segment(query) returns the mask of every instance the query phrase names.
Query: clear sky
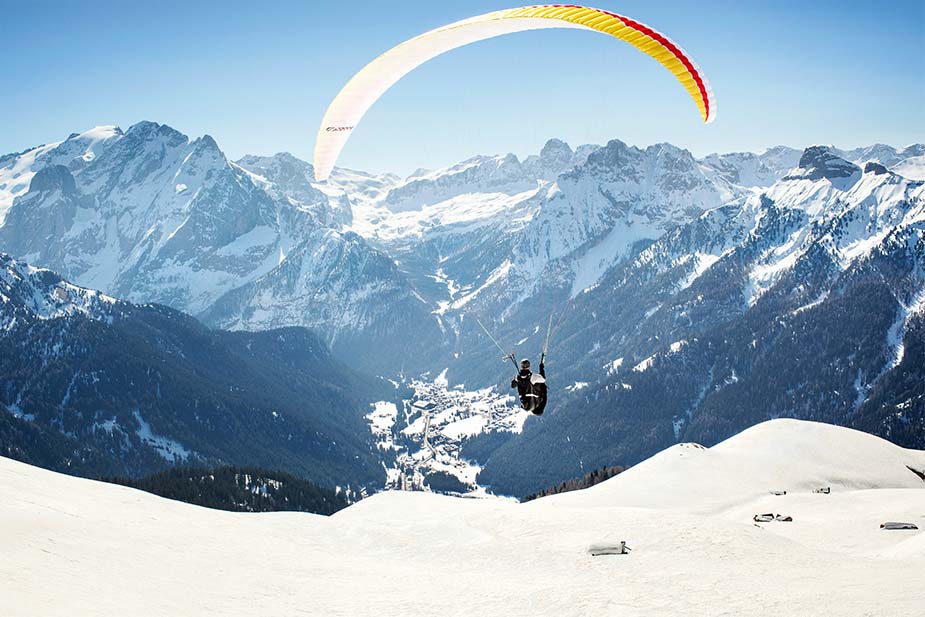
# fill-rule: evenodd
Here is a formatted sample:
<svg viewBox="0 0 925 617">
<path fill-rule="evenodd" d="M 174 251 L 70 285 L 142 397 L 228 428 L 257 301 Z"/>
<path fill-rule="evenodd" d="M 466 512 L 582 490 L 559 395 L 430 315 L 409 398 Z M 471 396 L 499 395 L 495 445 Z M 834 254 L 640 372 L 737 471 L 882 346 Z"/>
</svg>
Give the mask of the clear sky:
<svg viewBox="0 0 925 617">
<path fill-rule="evenodd" d="M 674 39 L 699 63 L 716 93 L 718 116 L 715 124 L 703 125 L 692 101 L 666 70 L 630 46 L 600 34 L 562 30 L 515 34 L 450 52 L 413 72 L 382 98 L 355 131 L 338 164 L 359 169 L 407 173 L 419 167 L 437 167 L 480 153 L 535 153 L 550 136 L 578 145 L 618 138 L 638 146 L 668 141 L 702 155 L 714 151 L 759 150 L 778 143 L 800 147 L 819 142 L 851 147 L 879 142 L 902 145 L 925 140 L 925 0 L 691 1 L 596 0 L 588 3 L 640 20 Z M 380 53 L 416 34 L 473 15 L 530 2 L 465 0 L 311 0 L 284 2 L 93 0 L 0 0 L 0 41 L 4 56 L 0 93 L 0 154 L 17 151 L 101 124 L 128 126 L 143 119 L 166 123 L 193 137 L 210 133 L 230 157 L 288 151 L 310 161 L 315 132 L 328 103 L 351 75 Z"/>
</svg>

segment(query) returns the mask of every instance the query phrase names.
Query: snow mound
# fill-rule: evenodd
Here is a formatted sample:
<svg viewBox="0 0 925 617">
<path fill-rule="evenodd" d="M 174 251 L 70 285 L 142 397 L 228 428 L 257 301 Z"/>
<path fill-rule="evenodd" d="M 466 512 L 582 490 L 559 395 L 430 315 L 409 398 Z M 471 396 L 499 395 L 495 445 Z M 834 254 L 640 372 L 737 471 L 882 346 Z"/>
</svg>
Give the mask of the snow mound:
<svg viewBox="0 0 925 617">
<path fill-rule="evenodd" d="M 903 538 L 901 542 L 890 548 L 881 552 L 880 556 L 887 558 L 892 558 L 907 559 L 916 558 L 925 559 L 925 534 L 912 531 L 897 532 L 903 534 Z"/>
<path fill-rule="evenodd" d="M 925 472 L 925 452 L 906 450 L 870 434 L 838 426 L 790 419 L 777 419 L 754 426 L 710 449 L 694 444 L 679 444 L 667 449 L 621 474 L 591 489 L 549 498 L 563 504 L 584 506 L 627 506 L 653 508 L 675 508 L 698 512 L 717 512 L 775 491 L 811 493 L 814 489 L 828 486 L 834 490 L 886 489 L 891 488 L 925 488 L 925 484 L 909 467 Z"/>
</svg>

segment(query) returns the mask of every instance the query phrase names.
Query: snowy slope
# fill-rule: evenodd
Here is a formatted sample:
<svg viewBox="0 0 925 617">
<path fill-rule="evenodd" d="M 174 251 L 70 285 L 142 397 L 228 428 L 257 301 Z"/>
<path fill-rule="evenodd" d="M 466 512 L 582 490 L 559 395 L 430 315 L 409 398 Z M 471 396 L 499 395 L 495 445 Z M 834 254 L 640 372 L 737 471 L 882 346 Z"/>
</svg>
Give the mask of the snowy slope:
<svg viewBox="0 0 925 617">
<path fill-rule="evenodd" d="M 6 615 L 143 615 L 211 613 L 230 615 L 273 614 L 376 615 L 763 615 L 913 615 L 925 601 L 922 574 L 925 569 L 924 532 L 884 532 L 876 527 L 886 518 L 910 519 L 924 528 L 925 484 L 909 489 L 875 488 L 813 496 L 814 505 L 795 505 L 795 522 L 752 525 L 750 506 L 764 503 L 738 500 L 742 516 L 692 514 L 683 507 L 626 507 L 615 489 L 626 482 L 626 474 L 564 500 L 548 498 L 521 505 L 499 500 L 458 499 L 427 494 L 393 492 L 376 495 L 327 518 L 304 514 L 231 514 L 171 502 L 126 488 L 63 476 L 0 458 L 0 536 L 5 552 L 0 564 L 0 589 Z M 874 436 L 847 437 L 843 429 L 799 424 L 758 428 L 739 445 L 734 438 L 722 447 L 723 459 L 702 469 L 725 474 L 749 449 L 760 448 L 769 459 L 777 445 L 797 439 L 812 449 L 789 450 L 794 462 L 811 476 L 838 462 L 846 466 L 845 482 L 896 481 L 889 473 L 860 471 L 850 463 L 857 452 L 879 463 L 884 448 Z M 660 464 L 640 465 L 638 474 L 676 488 L 687 477 L 677 468 Z M 590 557 L 588 545 L 622 540 L 634 550 L 628 556 Z M 844 511 L 858 515 L 853 525 L 868 530 L 860 544 L 854 530 L 837 526 Z M 808 430 L 816 439 L 799 440 L 795 434 Z M 817 468 L 814 462 L 820 451 L 829 459 Z M 908 456 L 921 462 L 923 452 L 909 452 Z"/>
<path fill-rule="evenodd" d="M 925 155 L 921 155 L 907 158 L 893 167 L 895 172 L 905 177 L 916 180 L 925 181 Z"/>
<path fill-rule="evenodd" d="M 611 480 L 581 492 L 549 497 L 550 501 L 565 505 L 578 504 L 582 506 L 620 504 L 625 506 L 680 509 L 693 512 L 714 513 L 767 496 L 771 490 L 792 493 L 811 493 L 816 488 L 831 487 L 833 493 L 871 489 L 925 489 L 925 483 L 909 467 L 925 473 L 925 452 L 905 449 L 868 434 L 842 427 L 789 419 L 780 419 L 762 423 L 710 448 L 688 443 L 678 444 L 633 467 Z"/>
</svg>

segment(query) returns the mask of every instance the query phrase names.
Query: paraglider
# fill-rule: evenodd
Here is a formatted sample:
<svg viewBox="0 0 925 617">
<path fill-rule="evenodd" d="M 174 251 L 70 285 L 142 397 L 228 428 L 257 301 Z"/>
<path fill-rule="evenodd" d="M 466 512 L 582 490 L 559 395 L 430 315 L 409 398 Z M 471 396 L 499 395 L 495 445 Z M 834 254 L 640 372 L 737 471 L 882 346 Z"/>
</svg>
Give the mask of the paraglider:
<svg viewBox="0 0 925 617">
<path fill-rule="evenodd" d="M 666 36 L 643 24 L 627 17 L 600 9 L 575 5 L 552 4 L 520 7 L 496 11 L 456 22 L 427 32 L 402 43 L 379 56 L 354 75 L 329 105 L 317 133 L 314 156 L 315 179 L 322 182 L 328 179 L 342 150 L 354 129 L 366 113 L 384 93 L 411 71 L 441 54 L 469 44 L 516 32 L 545 29 L 568 28 L 602 33 L 628 43 L 654 59 L 671 72 L 693 100 L 704 122 L 713 122 L 717 113 L 712 90 L 699 68 L 683 50 Z M 515 356 L 507 353 L 479 321 L 480 326 L 518 371 L 512 382 L 512 388 L 517 388 L 522 408 L 538 415 L 542 414 L 547 404 L 547 386 L 545 376 L 545 358 L 552 329 L 552 317 L 540 362 L 539 375 L 531 373 L 528 359 L 518 366 Z"/>
<path fill-rule="evenodd" d="M 328 108 L 317 134 L 314 156 L 315 177 L 319 181 L 325 181 L 330 175 L 337 159 L 354 129 L 368 110 L 383 94 L 403 77 L 422 64 L 446 52 L 465 45 L 511 33 L 541 29 L 568 28 L 603 33 L 628 43 L 655 59 L 671 72 L 692 98 L 704 122 L 713 122 L 716 113 L 713 93 L 697 65 L 681 48 L 665 36 L 647 26 L 622 15 L 599 9 L 574 5 L 540 5 L 500 10 L 453 23 L 430 31 L 404 42 L 381 55 L 357 73 L 338 94 Z"/>
<path fill-rule="evenodd" d="M 547 391 L 544 362 L 542 359 L 539 366 L 539 374 L 534 374 L 530 369 L 530 363 L 529 359 L 522 359 L 518 374 L 511 381 L 511 388 L 517 388 L 522 408 L 536 415 L 542 415 L 545 409 L 547 401 Z"/>
<path fill-rule="evenodd" d="M 511 388 L 517 390 L 521 405 L 524 410 L 529 411 L 538 416 L 543 414 L 548 400 L 548 389 L 546 381 L 545 361 L 551 335 L 553 331 L 552 315 L 550 316 L 549 325 L 540 359 L 539 374 L 532 373 L 529 359 L 524 358 L 518 367 L 514 353 L 506 354 L 505 350 L 480 320 L 476 319 L 477 323 L 497 348 L 505 354 L 504 361 L 511 360 L 517 369 L 517 373 L 511 382 Z"/>
</svg>

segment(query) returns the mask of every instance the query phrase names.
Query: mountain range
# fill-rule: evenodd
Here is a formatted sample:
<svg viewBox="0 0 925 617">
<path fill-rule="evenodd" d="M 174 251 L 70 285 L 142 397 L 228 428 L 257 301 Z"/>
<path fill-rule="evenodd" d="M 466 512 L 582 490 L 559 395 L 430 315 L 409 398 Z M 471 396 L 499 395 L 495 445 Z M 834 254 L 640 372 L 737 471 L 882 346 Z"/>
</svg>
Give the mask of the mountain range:
<svg viewBox="0 0 925 617">
<path fill-rule="evenodd" d="M 0 253 L 0 401 L 9 413 L 0 414 L 0 453 L 49 468 L 87 476 L 142 476 L 178 465 L 256 465 L 289 471 L 331 486 L 381 487 L 381 473 L 364 417 L 368 401 L 393 391 L 392 387 L 335 362 L 321 339 L 302 327 L 258 332 L 230 332 L 206 328 L 195 319 L 162 305 L 136 305 L 70 284 L 51 271 L 35 268 Z"/>
<path fill-rule="evenodd" d="M 29 264 L 54 270 L 71 283 L 140 305 L 132 311 L 166 311 L 167 305 L 202 320 L 202 331 L 226 341 L 280 328 L 310 328 L 341 364 L 402 383 L 437 374 L 471 392 L 494 385 L 506 391 L 509 371 L 475 319 L 523 356 L 537 354 L 551 335 L 548 369 L 554 401 L 546 415 L 494 434 L 489 427 L 453 441 L 452 457 L 476 462 L 477 484 L 521 496 L 607 465 L 630 465 L 678 441 L 718 442 L 752 424 L 775 417 L 796 417 L 851 425 L 914 448 L 925 446 L 925 387 L 923 337 L 925 298 L 925 146 L 771 148 L 761 153 L 714 154 L 701 158 L 668 143 L 639 148 L 618 141 L 576 148 L 554 139 L 534 156 L 479 156 L 443 169 L 418 171 L 406 178 L 338 169 L 327 184 L 314 183 L 312 166 L 287 153 L 228 160 L 210 136 L 191 140 L 168 126 L 144 121 L 129 128 L 101 127 L 0 159 L 0 249 Z M 362 416 L 344 429 L 358 443 L 380 438 Z M 410 396 L 390 439 L 407 439 L 413 421 Z M 365 378 L 371 389 L 355 400 L 360 407 L 378 401 L 380 380 Z M 381 447 L 364 457 L 372 468 L 382 464 Z M 5 393 L 7 407 L 39 417 Z M 295 348 L 280 349 L 266 361 L 280 362 Z"/>
<path fill-rule="evenodd" d="M 493 453 L 479 479 L 501 490 L 520 492 L 544 475 L 549 480 L 617 460 L 630 465 L 660 447 L 685 440 L 711 444 L 760 421 L 781 417 L 806 418 L 856 427 L 919 448 L 925 436 L 925 191 L 921 181 L 904 178 L 873 161 L 858 167 L 825 148 L 809 148 L 801 155 L 798 167 L 770 187 L 711 210 L 661 236 L 609 271 L 597 285 L 576 297 L 560 329 L 556 363 L 563 385 L 568 384 L 556 414 L 540 423 L 527 423 L 524 432 Z M 540 464 L 552 448 L 561 453 L 555 465 Z"/>
</svg>

